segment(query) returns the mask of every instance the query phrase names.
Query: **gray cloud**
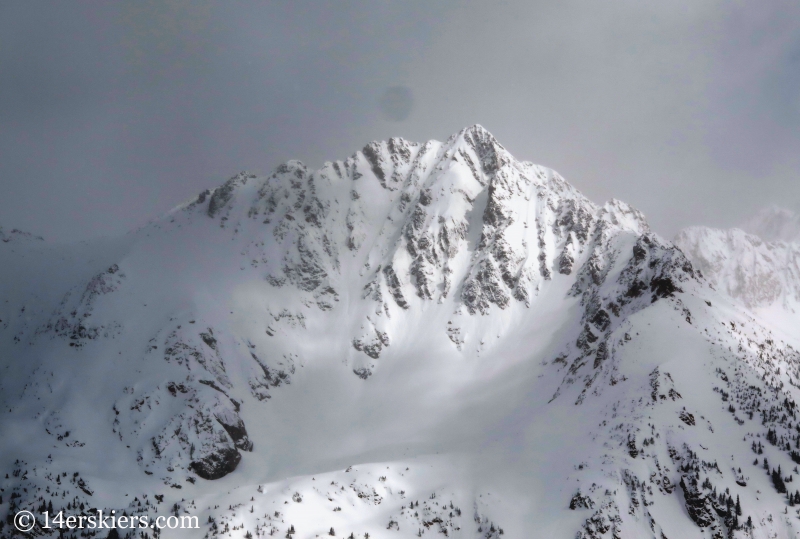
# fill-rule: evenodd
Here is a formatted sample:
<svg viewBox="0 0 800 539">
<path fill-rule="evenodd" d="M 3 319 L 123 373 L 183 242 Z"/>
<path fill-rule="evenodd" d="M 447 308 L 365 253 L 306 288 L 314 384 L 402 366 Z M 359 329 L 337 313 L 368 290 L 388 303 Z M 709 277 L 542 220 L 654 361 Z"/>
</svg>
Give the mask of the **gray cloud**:
<svg viewBox="0 0 800 539">
<path fill-rule="evenodd" d="M 469 124 L 483 123 L 515 156 L 553 167 L 598 203 L 615 196 L 642 208 L 658 231 L 668 236 L 687 224 L 735 225 L 760 207 L 774 202 L 797 209 L 800 193 L 800 7 L 794 1 L 770 0 L 756 4 L 675 0 L 668 2 L 438 2 L 434 3 L 360 2 L 143 2 L 89 2 L 73 3 L 19 2 L 0 5 L 0 223 L 61 240 L 122 233 L 242 169 L 267 171 L 288 158 L 300 158 L 313 166 L 347 156 L 370 140 L 401 136 L 416 140 L 441 139 Z M 413 100 L 388 100 L 381 98 L 401 80 L 413 93 Z"/>
</svg>

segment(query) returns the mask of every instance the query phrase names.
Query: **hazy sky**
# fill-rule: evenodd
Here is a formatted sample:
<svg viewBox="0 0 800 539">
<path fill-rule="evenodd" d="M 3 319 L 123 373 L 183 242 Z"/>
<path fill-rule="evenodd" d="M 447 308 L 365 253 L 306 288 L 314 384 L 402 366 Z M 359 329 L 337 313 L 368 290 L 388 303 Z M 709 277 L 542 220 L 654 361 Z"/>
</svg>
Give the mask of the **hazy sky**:
<svg viewBox="0 0 800 539">
<path fill-rule="evenodd" d="M 214 187 L 241 169 L 267 173 L 284 160 L 297 157 L 313 167 L 348 156 L 371 140 L 400 136 L 419 141 L 442 139 L 464 127 L 479 122 L 518 158 L 553 167 L 597 203 L 617 197 L 643 210 L 658 233 L 668 237 L 686 225 L 735 226 L 763 205 L 776 204 L 800 210 L 800 4 L 797 0 L 541 1 L 254 2 L 146 1 L 116 2 L 5 0 L 0 3 L 0 225 L 63 240 L 122 233 L 144 223 L 204 189 Z"/>
</svg>

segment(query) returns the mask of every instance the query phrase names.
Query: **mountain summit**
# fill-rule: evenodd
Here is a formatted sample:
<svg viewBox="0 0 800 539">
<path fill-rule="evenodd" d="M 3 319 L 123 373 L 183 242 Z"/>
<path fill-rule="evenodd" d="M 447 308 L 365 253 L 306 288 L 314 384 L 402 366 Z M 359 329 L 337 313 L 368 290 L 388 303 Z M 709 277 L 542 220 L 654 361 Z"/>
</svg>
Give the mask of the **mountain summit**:
<svg viewBox="0 0 800 539">
<path fill-rule="evenodd" d="M 775 206 L 772 206 L 761 210 L 743 224 L 742 229 L 749 233 L 760 237 L 766 241 L 771 241 L 800 242 L 800 215 L 786 209 Z"/>
<path fill-rule="evenodd" d="M 768 322 L 789 335 L 796 334 L 800 318 L 800 241 L 792 241 L 795 216 L 788 211 L 772 208 L 760 212 L 747 228 L 751 233 L 738 229 L 721 230 L 705 227 L 691 227 L 679 232 L 674 241 L 715 288 L 752 312 L 761 322 Z"/>
<path fill-rule="evenodd" d="M 289 535 L 359 537 L 504 537 L 653 538 L 794 536 L 800 495 L 792 488 L 800 441 L 795 394 L 800 375 L 798 334 L 781 330 L 716 285 L 678 247 L 653 234 L 641 212 L 618 200 L 596 206 L 551 169 L 517 160 L 487 131 L 476 124 L 441 142 L 414 143 L 398 138 L 369 144 L 348 158 L 312 171 L 298 161 L 286 162 L 265 178 L 245 172 L 181 205 L 158 221 L 115 242 L 83 245 L 71 254 L 44 242 L 0 246 L 0 356 L 0 463 L 7 471 L 0 511 L 100 507 L 136 514 L 197 514 L 203 526 L 186 537 Z M 700 241 L 690 244 L 712 261 L 714 254 Z M 0 537 L 13 536 L 7 524 Z"/>
</svg>

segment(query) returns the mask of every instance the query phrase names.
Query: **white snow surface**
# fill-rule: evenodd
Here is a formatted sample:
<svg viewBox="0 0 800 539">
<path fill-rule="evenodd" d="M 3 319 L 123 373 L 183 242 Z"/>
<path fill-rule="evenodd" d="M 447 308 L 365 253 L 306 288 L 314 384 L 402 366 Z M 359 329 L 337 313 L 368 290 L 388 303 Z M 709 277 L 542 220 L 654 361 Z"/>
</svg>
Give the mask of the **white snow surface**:
<svg viewBox="0 0 800 539">
<path fill-rule="evenodd" d="M 484 128 L 472 125 L 444 142 L 413 143 L 402 139 L 371 143 L 349 158 L 313 171 L 293 160 L 263 178 L 245 172 L 176 208 L 163 218 L 120 239 L 63 246 L 32 239 L 0 241 L 0 515 L 47 504 L 74 514 L 96 508 L 152 515 L 197 514 L 200 530 L 165 530 L 161 537 L 336 537 L 603 538 L 797 537 L 800 514 L 762 465 L 781 470 L 782 483 L 792 495 L 800 441 L 796 402 L 800 372 L 799 334 L 790 321 L 798 283 L 796 269 L 784 270 L 797 246 L 767 244 L 745 233 L 691 229 L 676 247 L 651 232 L 642 213 L 617 200 L 597 206 L 548 168 L 515 160 Z M 15 536 L 6 522 L 0 537 Z M 740 291 L 754 281 L 757 291 Z"/>
</svg>

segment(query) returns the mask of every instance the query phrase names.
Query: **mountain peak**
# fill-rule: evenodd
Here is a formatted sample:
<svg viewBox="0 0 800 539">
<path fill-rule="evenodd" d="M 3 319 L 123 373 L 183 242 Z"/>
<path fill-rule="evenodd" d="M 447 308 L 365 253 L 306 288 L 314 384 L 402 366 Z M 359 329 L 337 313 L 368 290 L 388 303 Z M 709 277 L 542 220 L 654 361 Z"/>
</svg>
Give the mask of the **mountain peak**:
<svg viewBox="0 0 800 539">
<path fill-rule="evenodd" d="M 774 205 L 769 207 L 761 209 L 740 227 L 745 231 L 755 235 L 766 241 L 800 242 L 800 215 L 790 210 Z"/>
<path fill-rule="evenodd" d="M 723 230 L 700 226 L 685 228 L 676 235 L 674 242 L 715 287 L 748 308 L 768 307 L 774 305 L 781 307 L 788 313 L 794 313 L 800 294 L 800 277 L 798 273 L 796 260 L 800 257 L 800 244 L 780 241 L 771 242 L 737 228 Z"/>
<path fill-rule="evenodd" d="M 618 199 L 612 199 L 603 205 L 601 214 L 602 218 L 613 225 L 620 226 L 626 229 L 634 231 L 639 234 L 643 234 L 649 232 L 650 228 L 643 213 L 625 202 Z"/>
<path fill-rule="evenodd" d="M 496 170 L 500 168 L 503 163 L 513 159 L 506 150 L 489 131 L 479 124 L 475 124 L 461 130 L 449 138 L 445 144 L 450 145 L 455 148 L 472 150 L 477 155 L 485 170 Z"/>
<path fill-rule="evenodd" d="M 461 137 L 467 137 L 474 138 L 472 137 L 485 138 L 490 139 L 496 141 L 495 137 L 485 128 L 481 125 L 476 123 L 470 126 L 463 128 L 455 134 L 451 135 L 450 139 L 453 139 Z"/>
</svg>

